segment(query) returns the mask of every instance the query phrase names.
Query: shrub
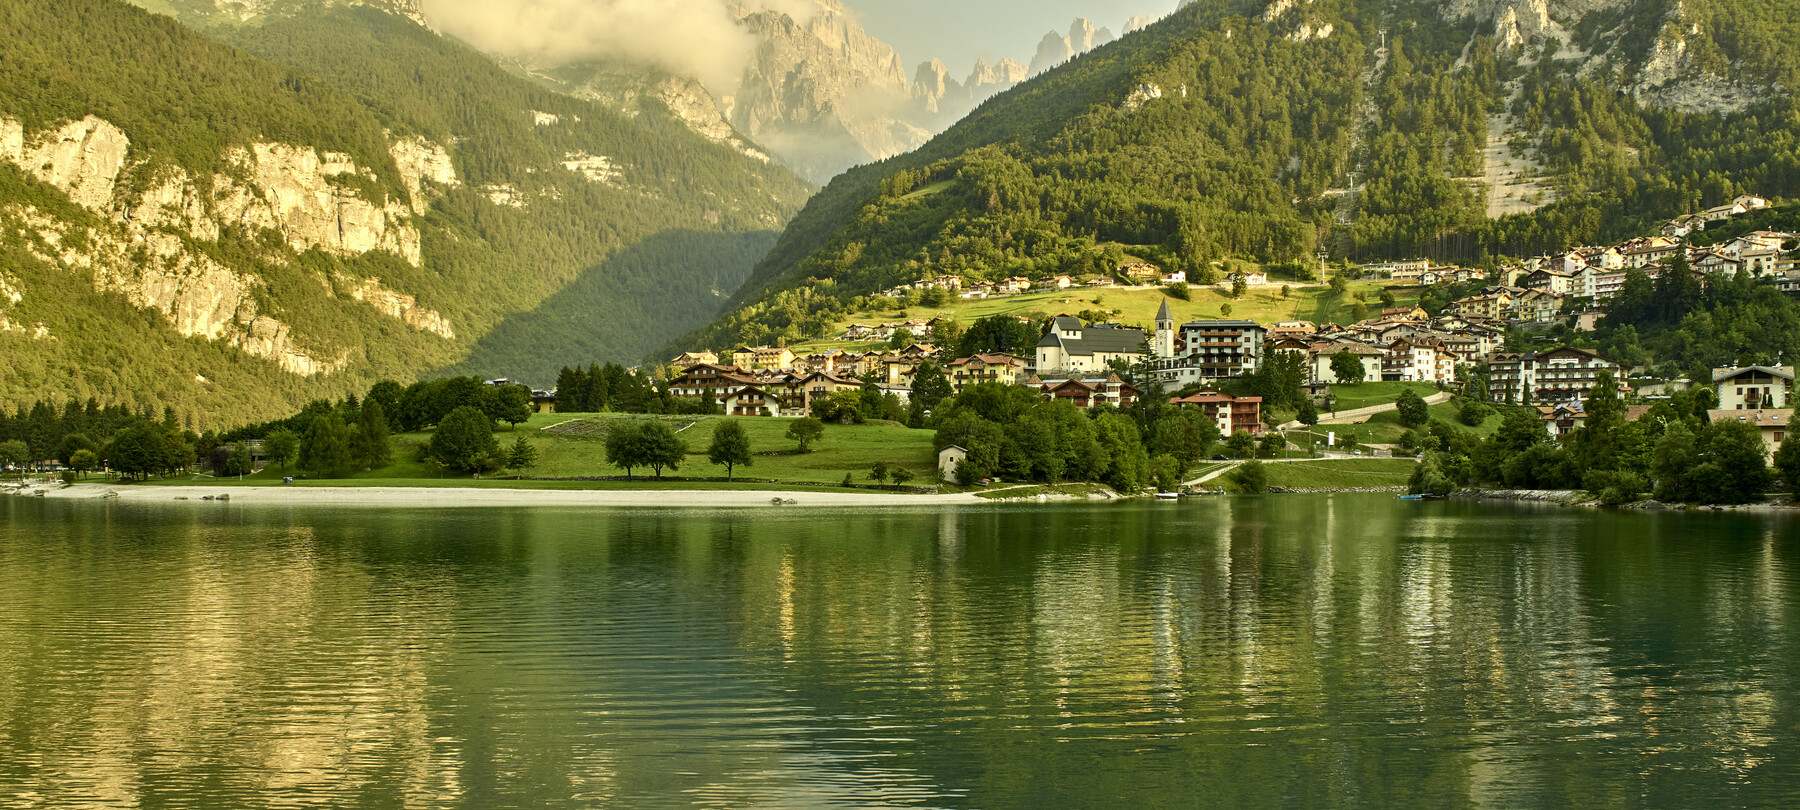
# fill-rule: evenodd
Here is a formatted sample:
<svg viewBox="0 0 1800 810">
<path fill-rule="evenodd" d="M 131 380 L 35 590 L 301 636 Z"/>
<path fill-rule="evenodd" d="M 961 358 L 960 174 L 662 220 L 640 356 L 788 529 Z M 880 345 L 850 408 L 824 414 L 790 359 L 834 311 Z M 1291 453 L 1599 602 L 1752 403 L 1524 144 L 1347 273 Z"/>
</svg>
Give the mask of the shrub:
<svg viewBox="0 0 1800 810">
<path fill-rule="evenodd" d="M 1265 467 L 1260 461 L 1252 460 L 1246 462 L 1235 469 L 1228 476 L 1236 491 L 1245 494 L 1260 494 L 1268 492 L 1267 472 Z"/>
</svg>

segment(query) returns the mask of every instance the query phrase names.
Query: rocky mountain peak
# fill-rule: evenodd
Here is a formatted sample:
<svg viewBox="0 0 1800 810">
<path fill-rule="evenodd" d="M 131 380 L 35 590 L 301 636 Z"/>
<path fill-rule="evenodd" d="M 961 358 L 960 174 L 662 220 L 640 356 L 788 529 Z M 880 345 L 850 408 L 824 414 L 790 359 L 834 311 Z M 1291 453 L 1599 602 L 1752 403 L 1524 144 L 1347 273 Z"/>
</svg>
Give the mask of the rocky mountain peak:
<svg viewBox="0 0 1800 810">
<path fill-rule="evenodd" d="M 1084 18 L 1075 18 L 1067 35 L 1054 31 L 1047 33 L 1039 45 L 1030 67 L 1029 74 L 1034 75 L 1050 69 L 1076 56 L 1113 42 L 1116 38 L 1108 28 L 1103 27 L 1096 29 L 1090 21 Z"/>
</svg>

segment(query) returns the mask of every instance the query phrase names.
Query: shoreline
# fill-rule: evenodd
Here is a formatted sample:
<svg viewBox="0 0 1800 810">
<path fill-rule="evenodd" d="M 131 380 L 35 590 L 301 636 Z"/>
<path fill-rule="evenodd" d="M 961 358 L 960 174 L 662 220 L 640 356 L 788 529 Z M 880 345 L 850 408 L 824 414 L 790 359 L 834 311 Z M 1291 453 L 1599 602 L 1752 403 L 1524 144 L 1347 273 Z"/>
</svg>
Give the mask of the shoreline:
<svg viewBox="0 0 1800 810">
<path fill-rule="evenodd" d="M 1449 497 L 1453 499 L 1499 503 L 1529 504 L 1599 510 L 1677 512 L 1789 512 L 1800 510 L 1800 500 L 1774 494 L 1767 500 L 1745 504 L 1725 505 L 1711 505 L 1668 503 L 1652 500 L 1643 500 L 1615 507 L 1608 507 L 1586 492 L 1566 490 L 1530 490 L 1466 489 L 1454 492 Z"/>
<path fill-rule="evenodd" d="M 995 503 L 970 494 L 928 495 L 756 490 L 564 490 L 487 488 L 235 486 L 231 487 L 178 486 L 120 486 L 105 484 L 78 484 L 70 487 L 45 489 L 46 500 L 113 500 L 135 503 L 212 503 L 206 499 L 226 495 L 230 505 L 381 506 L 417 508 L 450 508 L 555 506 L 559 507 L 774 508 L 773 498 L 791 502 L 783 507 L 855 507 L 977 505 Z"/>
</svg>

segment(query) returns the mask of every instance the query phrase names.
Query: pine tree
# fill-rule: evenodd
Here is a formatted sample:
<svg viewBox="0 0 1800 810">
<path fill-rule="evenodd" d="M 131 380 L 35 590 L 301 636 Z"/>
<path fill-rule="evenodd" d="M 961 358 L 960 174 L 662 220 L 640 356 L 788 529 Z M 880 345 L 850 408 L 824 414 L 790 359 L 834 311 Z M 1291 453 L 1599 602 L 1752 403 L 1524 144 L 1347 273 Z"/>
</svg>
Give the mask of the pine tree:
<svg viewBox="0 0 1800 810">
<path fill-rule="evenodd" d="M 373 470 L 385 467 L 391 460 L 391 450 L 389 440 L 389 431 L 384 411 L 381 405 L 374 399 L 367 399 L 362 403 L 359 422 L 353 438 L 353 454 L 358 463 L 367 469 Z"/>
<path fill-rule="evenodd" d="M 335 410 L 313 418 L 301 443 L 299 466 L 310 475 L 322 478 L 338 477 L 346 473 L 354 463 L 349 444 L 349 432 Z"/>
<path fill-rule="evenodd" d="M 507 467 L 521 473 L 535 466 L 538 459 L 538 452 L 534 446 L 530 444 L 524 436 L 519 436 L 515 441 L 508 456 Z"/>
</svg>

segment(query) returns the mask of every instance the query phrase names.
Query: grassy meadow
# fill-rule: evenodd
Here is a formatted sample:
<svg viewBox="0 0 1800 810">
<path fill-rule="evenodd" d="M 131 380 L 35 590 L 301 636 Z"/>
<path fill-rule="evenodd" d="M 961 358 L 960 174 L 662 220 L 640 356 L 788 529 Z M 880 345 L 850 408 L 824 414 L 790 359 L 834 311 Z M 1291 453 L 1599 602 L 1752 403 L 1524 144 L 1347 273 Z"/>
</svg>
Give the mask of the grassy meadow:
<svg viewBox="0 0 1800 810">
<path fill-rule="evenodd" d="M 754 455 L 752 465 L 735 469 L 735 478 L 757 479 L 758 483 L 656 481 L 647 467 L 632 471 L 638 481 L 513 481 L 511 471 L 480 481 L 420 460 L 420 448 L 430 440 L 430 433 L 399 434 L 392 437 L 393 463 L 382 469 L 330 480 L 298 480 L 298 472 L 271 467 L 244 479 L 242 485 L 278 484 L 287 474 L 296 476 L 296 484 L 315 486 L 452 486 L 563 489 L 778 489 L 785 485 L 841 485 L 847 473 L 858 485 L 874 484 L 868 473 L 878 461 L 913 473 L 909 486 L 930 486 L 935 483 L 936 457 L 931 430 L 913 430 L 887 422 L 862 425 L 826 425 L 824 436 L 806 454 Z M 724 478 L 726 469 L 709 463 L 706 454 L 714 424 L 722 420 L 739 421 L 747 428 L 753 454 L 796 450 L 798 444 L 784 436 L 793 419 L 738 417 L 639 417 L 610 414 L 540 414 L 514 429 L 503 426 L 494 433 L 504 450 L 522 436 L 538 451 L 538 463 L 523 473 L 524 478 L 561 479 L 624 476 L 626 472 L 605 462 L 604 429 L 609 422 L 633 418 L 660 418 L 674 423 L 689 452 L 679 469 L 664 475 L 678 478 Z M 241 482 L 198 476 L 156 481 L 160 484 L 187 485 L 199 480 L 232 486 Z"/>
<path fill-rule="evenodd" d="M 1389 282 L 1352 282 L 1349 295 L 1335 295 L 1324 285 L 1288 282 L 1289 295 L 1282 296 L 1282 282 L 1274 279 L 1269 286 L 1250 288 L 1242 298 L 1232 299 L 1226 286 L 1190 286 L 1190 300 L 1180 300 L 1161 287 L 1106 289 L 1077 287 L 1066 290 L 1035 292 L 977 300 L 955 299 L 944 307 L 917 306 L 901 311 L 877 310 L 857 312 L 835 326 L 832 334 L 839 334 L 851 324 L 873 325 L 907 319 L 947 317 L 967 325 L 986 316 L 1001 315 L 1045 317 L 1091 310 L 1109 312 L 1113 321 L 1153 329 L 1156 312 L 1166 300 L 1177 323 L 1224 318 L 1222 306 L 1230 305 L 1230 319 L 1247 319 L 1266 324 L 1294 320 L 1350 324 L 1357 293 L 1366 297 L 1369 313 L 1377 313 L 1382 308 L 1377 295 Z M 799 352 L 831 348 L 859 351 L 879 347 L 881 343 L 851 343 L 827 339 L 804 342 L 793 347 Z M 1417 301 L 1417 289 L 1394 288 L 1398 305 L 1409 305 Z"/>
</svg>

